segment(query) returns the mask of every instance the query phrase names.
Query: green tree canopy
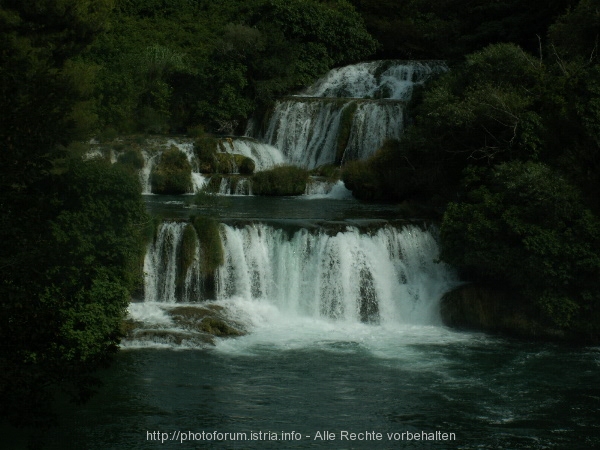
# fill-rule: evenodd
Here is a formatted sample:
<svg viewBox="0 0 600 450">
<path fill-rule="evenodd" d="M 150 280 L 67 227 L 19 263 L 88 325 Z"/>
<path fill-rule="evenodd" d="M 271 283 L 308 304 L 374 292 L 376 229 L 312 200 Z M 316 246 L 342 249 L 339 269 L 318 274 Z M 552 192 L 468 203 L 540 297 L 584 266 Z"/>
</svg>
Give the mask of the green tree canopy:
<svg viewBox="0 0 600 450">
<path fill-rule="evenodd" d="M 597 337 L 600 314 L 600 297 L 597 292 L 597 274 L 600 269 L 600 221 L 582 203 L 578 189 L 569 183 L 556 171 L 541 163 L 514 161 L 496 166 L 492 171 L 469 169 L 465 177 L 461 201 L 449 205 L 443 220 L 441 234 L 443 245 L 441 259 L 461 269 L 466 279 L 510 286 L 522 294 L 557 326 L 574 328 L 586 333 L 592 333 Z"/>
</svg>

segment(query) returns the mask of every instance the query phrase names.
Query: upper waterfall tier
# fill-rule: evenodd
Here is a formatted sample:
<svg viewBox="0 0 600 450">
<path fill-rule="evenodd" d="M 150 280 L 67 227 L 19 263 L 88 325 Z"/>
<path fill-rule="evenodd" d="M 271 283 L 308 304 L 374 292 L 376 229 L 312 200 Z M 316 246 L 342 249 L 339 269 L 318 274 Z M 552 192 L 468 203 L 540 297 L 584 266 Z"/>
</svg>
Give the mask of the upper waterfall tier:
<svg viewBox="0 0 600 450">
<path fill-rule="evenodd" d="M 414 86 L 425 82 L 430 76 L 447 70 L 446 64 L 439 61 L 420 62 L 394 61 L 374 61 L 335 69 L 298 95 L 284 98 L 277 101 L 267 118 L 250 121 L 246 134 L 280 149 L 288 163 L 311 169 L 326 164 L 340 165 L 347 161 L 369 158 L 387 139 L 400 139 L 404 128 L 404 104 L 411 98 Z"/>
<path fill-rule="evenodd" d="M 360 98 L 391 99 L 408 101 L 411 97 L 413 86 L 424 82 L 433 74 L 446 71 L 448 66 L 442 61 L 371 61 L 334 69 L 300 94 L 301 96 L 320 97 L 332 97 L 339 98 L 343 97 Z"/>
</svg>

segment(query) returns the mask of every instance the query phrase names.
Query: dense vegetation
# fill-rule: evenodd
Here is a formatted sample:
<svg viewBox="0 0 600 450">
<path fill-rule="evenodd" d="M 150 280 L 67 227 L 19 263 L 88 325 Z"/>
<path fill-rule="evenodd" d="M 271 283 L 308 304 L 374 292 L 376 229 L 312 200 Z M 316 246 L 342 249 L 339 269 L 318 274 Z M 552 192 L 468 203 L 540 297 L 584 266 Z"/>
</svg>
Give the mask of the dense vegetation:
<svg viewBox="0 0 600 450">
<path fill-rule="evenodd" d="M 116 4 L 111 23 L 112 29 L 97 40 L 83 59 L 88 68 L 96 73 L 94 109 L 99 119 L 97 126 L 100 131 L 111 127 L 121 132 L 185 132 L 201 125 L 207 130 L 233 134 L 257 107 L 263 107 L 276 97 L 305 86 L 333 66 L 356 61 L 367 57 L 374 52 L 377 43 L 365 30 L 361 17 L 346 0 L 323 1 L 314 0 L 256 0 L 249 2 L 230 0 L 219 2 L 207 0 L 119 0 Z"/>
<path fill-rule="evenodd" d="M 87 398 L 95 386 L 93 374 L 109 360 L 119 341 L 121 321 L 132 291 L 140 286 L 142 247 L 146 217 L 138 179 L 121 165 L 112 165 L 100 160 L 84 161 L 69 141 L 84 136 L 86 124 L 81 112 L 87 109 L 90 92 L 88 72 L 76 59 L 103 29 L 111 11 L 111 1 L 64 0 L 60 2 L 33 2 L 1 1 L 0 9 L 0 242 L 0 419 L 9 418 L 13 424 L 48 424 L 51 401 L 59 391 L 67 392 L 75 401 Z"/>
<path fill-rule="evenodd" d="M 0 0 L 0 343 L 0 415 L 20 424 L 46 419 L 51 397 L 60 388 L 83 400 L 91 391 L 94 371 L 106 363 L 119 342 L 119 326 L 129 294 L 139 286 L 141 249 L 147 221 L 135 172 L 142 162 L 138 151 L 125 152 L 114 166 L 102 160 L 84 161 L 75 141 L 132 132 L 235 133 L 256 109 L 267 109 L 274 98 L 300 89 L 332 67 L 376 56 L 395 58 L 440 58 L 452 60 L 451 69 L 417 95 L 411 110 L 412 125 L 401 142 L 389 141 L 370 161 L 349 163 L 342 176 L 359 198 L 429 201 L 447 210 L 442 223 L 443 258 L 459 267 L 472 280 L 513 286 L 552 323 L 598 339 L 598 275 L 600 271 L 600 157 L 600 68 L 598 61 L 600 18 L 598 0 L 553 0 L 541 6 L 515 0 L 416 0 L 371 2 L 359 0 L 56 0 Z M 302 193 L 307 173 L 280 168 L 255 177 L 255 191 Z M 216 225 L 198 218 L 193 222 L 198 235 L 216 242 Z M 219 172 L 209 137 L 195 148 Z M 211 268 L 222 259 L 217 244 L 203 252 Z M 286 187 L 276 177 L 279 171 L 298 182 Z M 251 162 L 244 162 L 243 172 L 252 173 Z M 189 189 L 187 176 L 180 189 Z M 191 255 L 182 255 L 184 265 Z"/>
</svg>

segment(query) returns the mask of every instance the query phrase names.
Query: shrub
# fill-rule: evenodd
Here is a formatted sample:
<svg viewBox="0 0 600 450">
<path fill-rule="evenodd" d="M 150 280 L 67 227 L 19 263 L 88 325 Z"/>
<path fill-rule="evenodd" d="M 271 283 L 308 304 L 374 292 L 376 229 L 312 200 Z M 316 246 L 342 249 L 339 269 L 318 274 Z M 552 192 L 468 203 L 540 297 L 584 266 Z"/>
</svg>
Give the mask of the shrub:
<svg viewBox="0 0 600 450">
<path fill-rule="evenodd" d="M 185 154 L 173 146 L 163 153 L 159 162 L 154 168 L 151 175 L 152 192 L 159 194 L 182 194 L 192 191 L 192 185 L 191 174 L 192 168 Z"/>
<path fill-rule="evenodd" d="M 243 155 L 238 155 L 243 157 L 243 159 L 239 162 L 238 166 L 238 170 L 240 174 L 245 175 L 251 175 L 254 173 L 255 167 L 255 163 L 251 158 L 243 156 Z"/>
<path fill-rule="evenodd" d="M 226 153 L 215 153 L 216 167 L 215 173 L 229 174 L 242 173 L 240 174 L 250 175 L 254 172 L 255 164 L 252 159 L 240 154 Z"/>
<path fill-rule="evenodd" d="M 258 172 L 252 177 L 252 187 L 254 195 L 277 196 L 291 196 L 302 195 L 305 191 L 309 175 L 308 170 L 294 166 L 279 166 L 272 169 Z"/>
</svg>

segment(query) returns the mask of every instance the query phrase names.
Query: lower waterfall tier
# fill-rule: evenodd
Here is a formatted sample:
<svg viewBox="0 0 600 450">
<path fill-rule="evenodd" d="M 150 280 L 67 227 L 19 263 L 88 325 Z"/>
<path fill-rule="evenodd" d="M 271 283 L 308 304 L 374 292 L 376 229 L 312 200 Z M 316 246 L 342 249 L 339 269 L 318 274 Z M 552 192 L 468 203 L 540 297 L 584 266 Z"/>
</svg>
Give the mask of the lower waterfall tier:
<svg viewBox="0 0 600 450">
<path fill-rule="evenodd" d="M 442 295 L 458 282 L 454 274 L 446 265 L 437 262 L 438 245 L 431 231 L 412 225 L 397 228 L 387 225 L 374 231 L 362 232 L 357 228 L 344 226 L 342 231 L 301 229 L 288 231 L 260 223 L 238 227 L 222 224 L 218 226 L 218 239 L 210 245 L 221 247 L 209 248 L 198 239 L 192 226 L 185 222 L 166 222 L 161 225 L 154 243 L 149 246 L 145 262 L 145 302 L 186 303 L 237 298 L 267 302 L 286 314 L 355 322 L 429 324 L 439 323 L 439 301 Z M 202 268 L 203 252 L 222 252 L 223 263 L 213 271 Z"/>
</svg>

